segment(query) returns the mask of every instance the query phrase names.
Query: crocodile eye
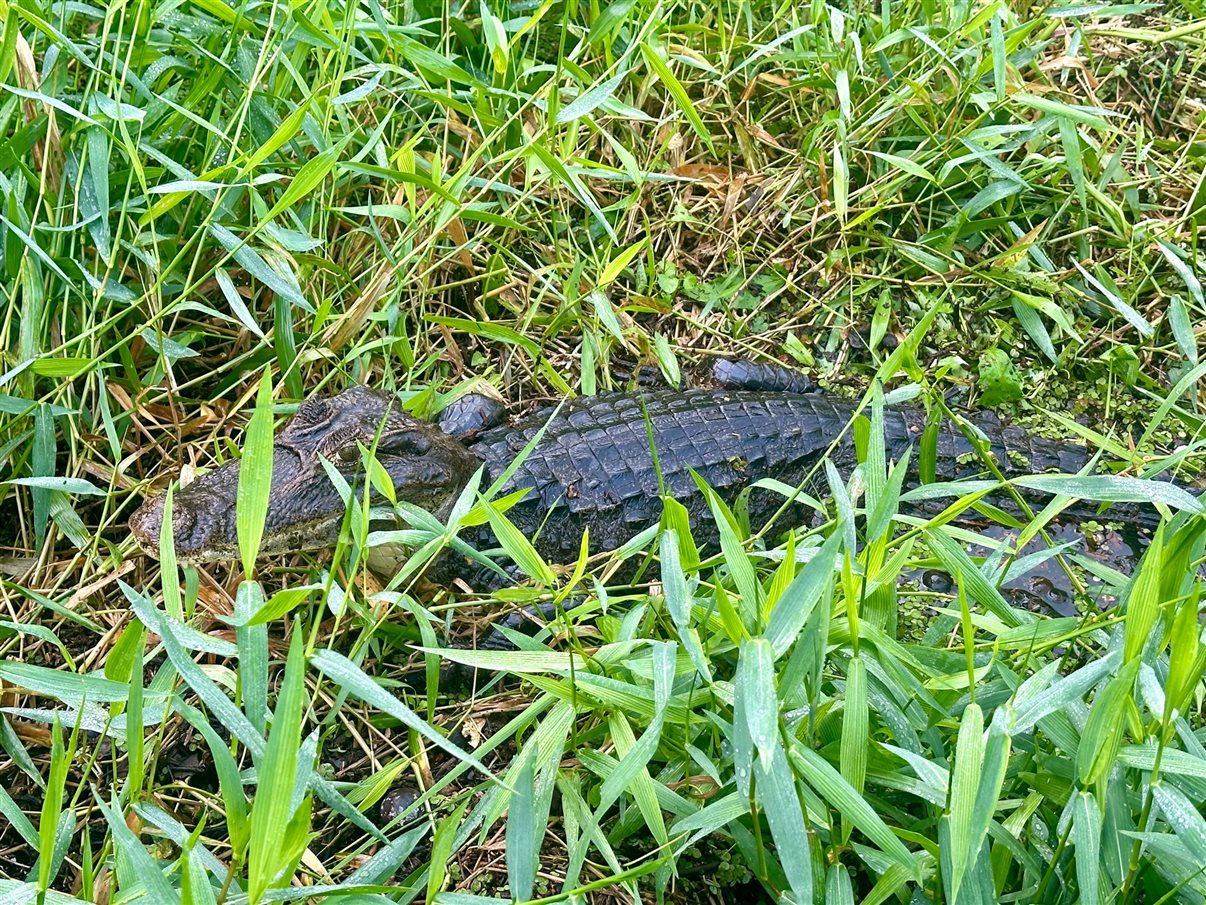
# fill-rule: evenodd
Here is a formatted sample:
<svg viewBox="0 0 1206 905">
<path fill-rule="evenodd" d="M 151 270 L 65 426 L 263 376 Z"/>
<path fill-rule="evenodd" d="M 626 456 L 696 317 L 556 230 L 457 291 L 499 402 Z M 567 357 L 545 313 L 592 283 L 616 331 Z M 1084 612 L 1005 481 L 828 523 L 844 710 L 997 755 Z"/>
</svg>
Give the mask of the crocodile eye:
<svg viewBox="0 0 1206 905">
<path fill-rule="evenodd" d="M 345 464 L 350 464 L 359 460 L 360 456 L 359 449 L 355 446 L 349 446 L 338 449 L 335 454 L 335 457 L 338 462 Z"/>
<path fill-rule="evenodd" d="M 302 404 L 297 411 L 295 418 L 302 423 L 314 425 L 322 423 L 328 420 L 330 416 L 331 406 L 326 398 L 315 397 Z"/>
</svg>

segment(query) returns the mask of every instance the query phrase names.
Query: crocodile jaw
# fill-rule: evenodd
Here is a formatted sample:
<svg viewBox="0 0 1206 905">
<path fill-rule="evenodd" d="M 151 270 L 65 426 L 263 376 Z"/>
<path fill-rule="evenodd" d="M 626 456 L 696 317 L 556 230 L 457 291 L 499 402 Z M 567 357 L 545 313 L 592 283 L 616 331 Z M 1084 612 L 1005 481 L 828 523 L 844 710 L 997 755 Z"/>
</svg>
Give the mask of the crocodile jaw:
<svg viewBox="0 0 1206 905">
<path fill-rule="evenodd" d="M 432 512 L 443 510 L 482 462 L 459 442 L 434 426 L 411 417 L 391 398 L 357 386 L 334 397 L 312 399 L 305 404 L 274 440 L 271 485 L 259 554 L 279 555 L 330 548 L 337 541 L 346 506 L 326 469 L 333 466 L 358 495 L 364 491 L 364 450 L 373 449 L 380 470 L 376 476 L 388 475 L 398 500 L 410 502 Z M 236 460 L 203 475 L 173 494 L 171 531 L 178 561 L 189 563 L 235 560 L 240 558 L 236 515 L 240 464 Z M 141 549 L 157 557 L 164 520 L 164 496 L 148 500 L 130 519 L 131 532 Z"/>
<path fill-rule="evenodd" d="M 258 555 L 271 556 L 319 550 L 335 545 L 343 519 L 343 510 L 291 526 L 263 536 Z M 229 542 L 225 530 L 214 530 L 194 540 L 189 521 L 176 518 L 175 513 L 180 512 L 180 496 L 175 494 L 173 502 L 173 545 L 178 563 L 194 564 L 238 560 L 241 556 L 237 543 Z M 131 533 L 142 551 L 158 559 L 161 550 L 160 535 L 162 525 L 165 494 L 148 500 L 130 519 Z"/>
</svg>

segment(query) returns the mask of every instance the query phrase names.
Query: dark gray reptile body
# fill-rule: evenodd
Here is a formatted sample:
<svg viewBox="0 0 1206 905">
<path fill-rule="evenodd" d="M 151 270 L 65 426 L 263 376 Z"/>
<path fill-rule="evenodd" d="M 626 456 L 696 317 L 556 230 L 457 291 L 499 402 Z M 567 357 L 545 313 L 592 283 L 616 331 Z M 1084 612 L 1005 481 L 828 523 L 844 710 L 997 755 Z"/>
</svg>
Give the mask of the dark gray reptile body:
<svg viewBox="0 0 1206 905">
<path fill-rule="evenodd" d="M 331 547 L 338 539 L 346 505 L 327 474 L 333 467 L 351 487 L 364 486 L 364 451 L 371 448 L 400 499 L 445 517 L 473 473 L 484 464 L 483 490 L 503 474 L 540 430 L 540 438 L 501 491 L 529 490 L 506 514 L 550 563 L 575 561 L 584 531 L 589 530 L 591 552 L 613 550 L 658 521 L 662 512 L 660 489 L 686 507 L 697 543 L 713 544 L 719 536 L 704 496 L 691 475 L 693 470 L 730 505 L 753 483 L 766 478 L 825 497 L 826 486 L 820 466 L 826 452 L 844 475 L 856 464 L 850 423 L 857 406 L 851 400 L 804 391 L 802 378 L 781 368 L 722 362 L 713 374 L 725 386 L 682 390 L 659 388 L 578 398 L 498 427 L 485 428 L 468 405 L 453 422 L 454 435 L 406 413 L 395 398 L 361 387 L 307 401 L 274 439 L 273 466 L 261 553 L 275 555 Z M 172 533 L 179 561 L 199 562 L 238 558 L 236 507 L 240 462 L 234 460 L 194 480 L 174 497 Z M 1077 472 L 1089 459 L 1086 448 L 1049 441 L 978 419 L 1002 473 Z M 941 481 L 982 475 L 983 461 L 955 426 L 944 424 L 939 431 L 935 472 Z M 891 406 L 884 411 L 887 456 L 896 461 L 920 441 L 926 418 L 921 408 Z M 131 531 L 144 549 L 157 552 L 164 511 L 164 497 L 149 499 L 131 518 Z M 746 500 L 751 526 L 759 530 L 784 506 L 783 494 L 756 488 Z M 478 585 L 483 570 L 460 556 L 450 555 L 428 573 L 438 579 L 462 577 Z M 464 538 L 483 551 L 498 546 L 489 528 L 465 528 Z M 781 530 L 800 522 L 808 514 L 801 505 L 785 510 L 774 527 Z"/>
<path fill-rule="evenodd" d="M 614 549 L 660 518 L 658 470 L 667 493 L 685 506 L 691 517 L 694 537 L 699 544 L 716 542 L 718 534 L 705 499 L 691 475 L 693 469 L 731 505 L 742 490 L 763 477 L 796 487 L 819 475 L 818 462 L 837 439 L 831 460 L 846 475 L 856 463 L 849 424 L 856 407 L 852 401 L 827 395 L 739 390 L 675 390 L 667 388 L 632 394 L 606 394 L 572 400 L 549 422 L 541 439 L 506 484 L 503 493 L 532 487 L 530 494 L 506 513 L 551 563 L 575 560 L 583 530 L 589 528 L 591 552 Z M 982 424 L 1002 473 L 1076 472 L 1089 460 L 1085 447 L 1048 441 L 1016 429 Z M 502 474 L 549 418 L 550 409 L 513 424 L 487 430 L 467 447 L 486 464 L 484 487 Z M 936 472 L 940 480 L 973 477 L 985 470 L 968 441 L 953 425 L 943 424 L 938 438 Z M 917 447 L 926 420 L 923 411 L 909 407 L 885 408 L 885 439 L 889 459 L 900 459 L 911 445 Z M 785 500 L 779 493 L 757 489 L 749 497 L 750 522 L 756 530 L 777 513 Z M 800 520 L 799 508 L 787 511 L 777 525 L 785 529 Z M 493 545 L 493 536 L 484 528 L 475 541 L 484 548 Z M 655 469 L 649 437 L 658 456 Z"/>
</svg>

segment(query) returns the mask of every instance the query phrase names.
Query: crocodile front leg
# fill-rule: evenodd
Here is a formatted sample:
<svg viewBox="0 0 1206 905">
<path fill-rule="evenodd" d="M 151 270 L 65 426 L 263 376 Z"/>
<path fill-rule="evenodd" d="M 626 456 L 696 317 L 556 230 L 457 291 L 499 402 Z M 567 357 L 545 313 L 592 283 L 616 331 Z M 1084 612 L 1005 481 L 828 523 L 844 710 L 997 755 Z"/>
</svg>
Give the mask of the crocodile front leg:
<svg viewBox="0 0 1206 905">
<path fill-rule="evenodd" d="M 758 391 L 763 392 L 800 394 L 815 393 L 820 391 L 805 374 L 775 362 L 755 362 L 748 358 L 717 358 L 707 367 L 689 374 L 686 385 L 691 387 Z M 633 370 L 617 369 L 612 373 L 619 379 L 628 381 L 640 388 L 665 388 L 667 384 L 661 370 L 656 365 L 644 364 Z"/>
<path fill-rule="evenodd" d="M 502 401 L 482 393 L 468 393 L 453 401 L 443 409 L 438 418 L 438 426 L 445 433 L 454 438 L 463 442 L 471 440 L 484 430 L 501 425 L 506 420 L 506 407 Z"/>
</svg>

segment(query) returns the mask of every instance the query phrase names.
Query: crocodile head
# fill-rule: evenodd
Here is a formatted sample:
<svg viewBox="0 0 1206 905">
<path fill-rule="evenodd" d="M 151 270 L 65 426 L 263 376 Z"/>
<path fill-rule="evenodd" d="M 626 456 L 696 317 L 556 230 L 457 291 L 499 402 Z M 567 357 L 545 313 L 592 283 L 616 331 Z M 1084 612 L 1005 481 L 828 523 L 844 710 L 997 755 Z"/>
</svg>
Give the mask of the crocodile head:
<svg viewBox="0 0 1206 905">
<path fill-rule="evenodd" d="M 260 553 L 269 556 L 334 546 L 346 506 L 321 461 L 327 459 L 353 487 L 363 487 L 364 469 L 360 445 L 375 449 L 376 459 L 392 479 L 397 498 L 442 516 L 481 462 L 463 445 L 433 425 L 414 419 L 392 398 L 358 386 L 336 396 L 309 399 L 274 440 L 271 491 Z M 207 473 L 173 494 L 172 530 L 177 557 L 186 563 L 238 558 L 236 502 L 240 462 L 233 461 Z M 142 549 L 157 555 L 163 518 L 164 496 L 149 499 L 131 518 L 130 529 Z"/>
</svg>

